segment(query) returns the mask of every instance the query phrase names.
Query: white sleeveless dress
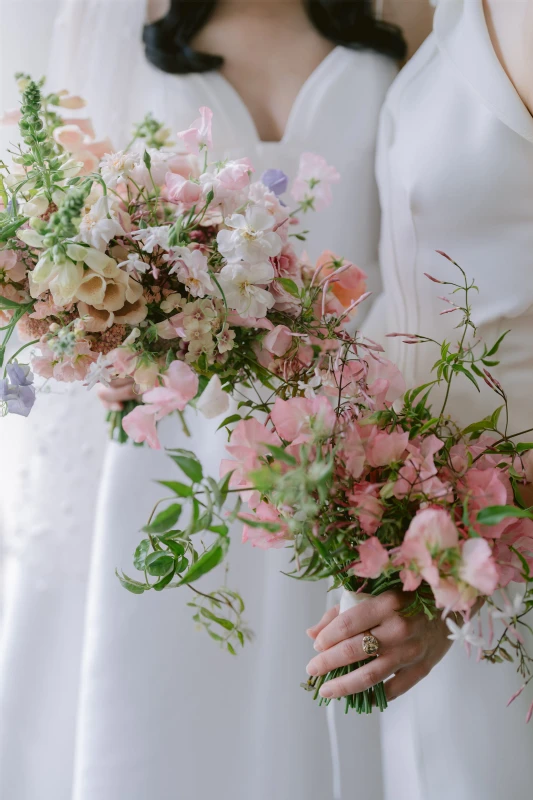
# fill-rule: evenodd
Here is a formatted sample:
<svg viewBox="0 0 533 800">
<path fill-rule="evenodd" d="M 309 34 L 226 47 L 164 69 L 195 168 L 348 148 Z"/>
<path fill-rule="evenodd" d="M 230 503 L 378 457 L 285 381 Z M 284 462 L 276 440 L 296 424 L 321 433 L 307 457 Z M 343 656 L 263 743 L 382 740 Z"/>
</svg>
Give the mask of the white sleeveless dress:
<svg viewBox="0 0 533 800">
<path fill-rule="evenodd" d="M 46 410 L 34 419 L 30 440 L 20 440 L 21 425 L 14 436 L 9 495 L 2 499 L 8 529 L 17 531 L 18 548 L 6 610 L 3 665 L 0 674 L 0 796 L 16 800 L 133 800 L 218 797 L 222 800 L 321 799 L 331 797 L 332 771 L 327 717 L 299 687 L 312 649 L 304 630 L 322 615 L 326 602 L 324 587 L 294 583 L 279 572 L 288 565 L 284 553 L 262 553 L 233 541 L 229 581 L 248 599 L 248 619 L 258 638 L 233 660 L 192 624 L 185 591 L 136 598 L 122 589 L 113 574 L 115 565 L 129 570 L 139 530 L 160 494 L 152 479 L 169 477 L 174 467 L 161 453 L 103 442 L 102 410 L 91 399 L 74 394 L 66 398 L 45 397 Z M 201 105 L 212 106 L 217 156 L 250 156 L 259 174 L 268 167 L 281 168 L 294 177 L 302 150 L 320 153 L 343 175 L 331 208 L 304 221 L 310 232 L 306 247 L 313 259 L 326 246 L 355 261 L 369 273 L 372 289 L 378 286 L 379 207 L 374 174 L 375 144 L 380 107 L 397 70 L 393 61 L 374 53 L 337 47 L 309 78 L 298 97 L 281 143 L 262 143 L 243 101 L 219 73 L 178 77 L 163 74 L 147 64 L 138 41 L 142 19 L 139 7 L 124 19 L 124 3 L 95 0 L 81 4 L 61 23 L 68 26 L 68 40 L 60 29 L 56 55 L 79 74 L 74 89 L 87 95 L 99 132 L 110 131 L 118 146 L 127 140 L 132 124 L 150 110 L 176 130 L 187 127 Z M 343 720 L 343 738 L 351 737 L 342 775 L 348 798 L 357 783 L 367 800 L 381 800 L 378 716 L 368 720 Z M 168 420 L 163 435 L 165 444 L 194 447 L 215 472 L 225 443 L 215 424 L 191 417 L 194 440 L 185 440 L 177 420 Z M 62 564 L 80 567 L 78 583 L 65 582 Z M 26 530 L 36 530 L 41 536 L 27 537 Z M 23 441 L 24 457 L 16 452 Z"/>
<path fill-rule="evenodd" d="M 449 253 L 476 281 L 480 293 L 472 299 L 480 334 L 490 342 L 511 327 L 512 331 L 501 350 L 501 365 L 493 370 L 509 393 L 512 430 L 519 431 L 533 426 L 533 159 L 533 120 L 500 64 L 490 41 L 481 0 L 441 0 L 436 12 L 434 33 L 395 81 L 383 110 L 378 155 L 378 176 L 382 205 L 381 267 L 384 292 L 365 325 L 369 335 L 377 337 L 393 331 L 426 333 L 438 339 L 453 336 L 454 315 L 438 316 L 444 306 L 438 299 L 445 289 L 424 278 L 424 271 L 443 279 L 454 276 L 454 267 L 434 252 L 439 249 Z M 526 710 L 533 697 L 531 691 L 506 710 L 506 701 L 521 684 L 513 666 L 477 664 L 455 647 L 428 677 L 406 696 L 396 701 L 382 718 L 385 795 L 388 800 L 496 800 L 530 795 L 533 782 L 533 727 L 524 725 Z M 390 355 L 399 361 L 411 386 L 425 382 L 436 356 L 432 348 L 408 346 L 393 338 Z M 453 416 L 464 422 L 483 417 L 498 404 L 491 392 L 477 394 L 474 387 L 457 382 L 450 410 Z"/>
</svg>

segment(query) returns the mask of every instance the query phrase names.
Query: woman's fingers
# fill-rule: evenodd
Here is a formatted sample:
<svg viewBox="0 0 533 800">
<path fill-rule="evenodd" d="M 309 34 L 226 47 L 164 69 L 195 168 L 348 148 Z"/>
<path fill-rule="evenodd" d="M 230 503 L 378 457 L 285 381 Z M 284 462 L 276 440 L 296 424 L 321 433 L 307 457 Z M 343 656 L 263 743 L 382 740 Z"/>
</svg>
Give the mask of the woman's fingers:
<svg viewBox="0 0 533 800">
<path fill-rule="evenodd" d="M 364 691 L 387 679 L 394 673 L 397 666 L 391 654 L 376 658 L 369 663 L 359 668 L 344 676 L 337 678 L 326 683 L 320 688 L 320 695 L 325 698 L 339 698 Z"/>
<path fill-rule="evenodd" d="M 377 627 L 390 615 L 402 607 L 402 599 L 394 592 L 387 592 L 380 596 L 366 600 L 358 606 L 339 615 L 324 628 L 317 636 L 315 642 L 315 649 L 322 652 L 332 647 L 340 642 Z"/>
<path fill-rule="evenodd" d="M 430 668 L 424 661 L 400 670 L 385 684 L 385 688 L 387 700 L 391 701 L 399 697 L 407 692 L 429 674 Z"/>
<path fill-rule="evenodd" d="M 326 613 L 325 613 L 320 621 L 316 625 L 311 627 L 307 630 L 307 634 L 311 637 L 309 638 L 315 639 L 322 630 L 334 619 L 338 616 L 339 612 L 339 607 L 338 605 L 328 610 Z"/>
</svg>

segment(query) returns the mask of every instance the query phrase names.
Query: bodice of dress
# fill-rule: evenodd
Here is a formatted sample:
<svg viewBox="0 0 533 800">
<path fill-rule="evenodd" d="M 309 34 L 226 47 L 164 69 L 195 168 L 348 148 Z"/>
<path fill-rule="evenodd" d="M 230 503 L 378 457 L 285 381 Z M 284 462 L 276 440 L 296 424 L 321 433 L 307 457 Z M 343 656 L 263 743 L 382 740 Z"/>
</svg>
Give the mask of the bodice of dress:
<svg viewBox="0 0 533 800">
<path fill-rule="evenodd" d="M 456 268 L 435 251 L 444 250 L 465 269 L 480 291 L 470 295 L 479 334 L 490 343 L 508 328 L 513 330 L 501 347 L 501 366 L 495 369 L 509 391 L 515 423 L 520 427 L 531 417 L 530 398 L 533 387 L 533 370 L 530 345 L 533 329 L 533 120 L 499 62 L 489 36 L 481 0 L 439 0 L 433 33 L 392 86 L 382 113 L 377 166 L 382 205 L 381 269 L 385 292 L 368 321 L 370 334 L 399 331 L 455 340 L 459 314 L 439 315 L 445 306 L 439 297 L 449 290 L 426 279 L 425 272 L 445 281 L 461 278 Z M 400 339 L 389 340 L 391 356 L 400 363 L 410 386 L 426 382 L 438 354 L 432 346 L 404 345 Z M 457 382 L 451 411 L 461 419 L 480 418 L 498 404 L 494 395 Z"/>
</svg>

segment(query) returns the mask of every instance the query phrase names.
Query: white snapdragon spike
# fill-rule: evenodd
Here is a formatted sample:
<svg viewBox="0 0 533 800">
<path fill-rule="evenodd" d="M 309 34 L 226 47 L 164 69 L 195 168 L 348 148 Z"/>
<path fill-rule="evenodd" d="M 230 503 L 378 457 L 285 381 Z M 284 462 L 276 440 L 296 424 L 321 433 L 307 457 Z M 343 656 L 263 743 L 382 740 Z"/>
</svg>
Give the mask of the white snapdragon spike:
<svg viewBox="0 0 533 800">
<path fill-rule="evenodd" d="M 126 272 L 130 273 L 135 272 L 141 274 L 145 274 L 150 267 L 150 264 L 141 259 L 138 253 L 129 253 L 126 260 L 118 264 L 118 268 L 124 268 Z"/>
<path fill-rule="evenodd" d="M 105 251 L 110 241 L 114 238 L 126 234 L 115 215 L 115 211 L 107 196 L 103 196 L 97 200 L 87 213 L 82 218 L 79 229 L 79 239 L 84 242 L 101 251 Z"/>
<path fill-rule="evenodd" d="M 92 363 L 89 368 L 84 384 L 90 391 L 96 384 L 101 384 L 105 386 L 109 386 L 113 378 L 107 356 L 100 354 L 96 362 Z"/>
<path fill-rule="evenodd" d="M 31 228 L 27 228 L 23 229 L 20 229 L 17 234 L 17 237 L 27 245 L 33 248 L 40 249 L 44 248 L 44 237 Z"/>
<path fill-rule="evenodd" d="M 74 261 L 79 261 L 84 263 L 95 272 L 103 277 L 110 278 L 114 277 L 117 273 L 117 264 L 116 260 L 97 249 L 79 244 L 71 243 L 66 248 L 68 257 Z"/>
<path fill-rule="evenodd" d="M 269 309 L 273 307 L 275 300 L 273 296 L 262 287 L 274 279 L 274 270 L 270 263 L 264 262 L 251 265 L 236 263 L 227 264 L 218 275 L 218 279 L 226 300 L 227 306 L 244 318 L 248 317 L 261 318 L 265 317 Z"/>
<path fill-rule="evenodd" d="M 100 164 L 101 174 L 103 179 L 108 187 L 114 188 L 121 183 L 125 183 L 131 176 L 133 171 L 140 163 L 138 157 L 131 153 L 122 151 L 105 155 Z"/>
<path fill-rule="evenodd" d="M 43 195 L 39 195 L 20 205 L 20 213 L 25 216 L 32 217 L 39 217 L 47 211 L 49 204 L 48 198 Z"/>
<path fill-rule="evenodd" d="M 203 297 L 207 294 L 214 294 L 215 288 L 210 276 L 207 257 L 198 250 L 191 251 L 185 248 L 179 258 L 168 274 L 177 274 L 178 279 L 186 286 L 190 294 L 195 297 Z"/>
<path fill-rule="evenodd" d="M 448 639 L 455 642 L 459 642 L 465 645 L 470 645 L 474 647 L 484 647 L 485 643 L 483 637 L 475 633 L 472 629 L 472 621 L 465 622 L 462 627 L 449 617 L 446 617 L 446 624 L 450 632 Z"/>
<path fill-rule="evenodd" d="M 132 234 L 132 238 L 143 243 L 143 250 L 147 253 L 152 254 L 155 248 L 158 247 L 168 251 L 170 249 L 169 242 L 170 229 L 169 226 L 158 226 L 141 229 Z"/>
<path fill-rule="evenodd" d="M 196 408 L 206 419 L 213 419 L 229 411 L 230 401 L 229 394 L 223 391 L 220 379 L 216 374 L 210 380 L 207 386 L 196 404 Z"/>
<path fill-rule="evenodd" d="M 263 208 L 255 205 L 247 208 L 245 214 L 234 214 L 225 220 L 227 226 L 234 230 L 223 230 L 218 233 L 217 239 L 219 250 L 228 260 L 241 260 L 251 263 L 264 260 L 279 254 L 282 248 L 282 241 L 280 236 L 271 230 L 275 224 L 274 217 Z"/>
</svg>

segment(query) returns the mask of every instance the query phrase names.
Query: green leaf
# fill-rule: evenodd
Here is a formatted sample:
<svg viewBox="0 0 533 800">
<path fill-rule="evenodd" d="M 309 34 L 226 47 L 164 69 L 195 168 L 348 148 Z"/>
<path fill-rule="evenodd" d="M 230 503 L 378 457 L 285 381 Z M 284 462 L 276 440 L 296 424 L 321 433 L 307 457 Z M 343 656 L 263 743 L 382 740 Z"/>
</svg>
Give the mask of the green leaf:
<svg viewBox="0 0 533 800">
<path fill-rule="evenodd" d="M 226 644 L 228 652 L 231 654 L 236 656 L 237 654 L 233 646 L 232 646 L 230 642 L 227 642 Z"/>
<path fill-rule="evenodd" d="M 252 528 L 257 529 L 262 529 L 267 531 L 271 533 L 276 533 L 281 530 L 281 526 L 279 523 L 263 521 L 242 516 L 239 516 L 238 519 L 245 524 Z"/>
<path fill-rule="evenodd" d="M 510 330 L 508 330 L 502 334 L 492 348 L 484 354 L 484 357 L 489 357 L 495 355 L 498 350 L 500 345 L 504 339 L 510 332 Z"/>
<path fill-rule="evenodd" d="M 453 368 L 454 372 L 459 372 L 463 374 L 471 381 L 478 391 L 480 391 L 479 386 L 476 380 L 470 371 L 460 364 L 456 364 Z"/>
<path fill-rule="evenodd" d="M 158 514 L 154 521 L 142 529 L 144 532 L 152 534 L 161 534 L 173 528 L 181 515 L 182 506 L 178 504 L 173 504 Z"/>
<path fill-rule="evenodd" d="M 149 574 L 156 577 L 163 577 L 171 573 L 173 574 L 175 566 L 175 560 L 173 556 L 165 551 L 158 551 L 147 556 L 146 561 L 146 569 Z"/>
<path fill-rule="evenodd" d="M 229 531 L 229 527 L 225 524 L 220 524 L 222 525 L 211 525 L 208 529 L 208 530 L 221 536 L 227 536 Z"/>
<path fill-rule="evenodd" d="M 132 579 L 123 573 L 122 576 L 116 569 L 115 573 L 120 582 L 123 587 L 132 593 L 137 594 L 143 594 L 146 589 L 146 585 Z"/>
<path fill-rule="evenodd" d="M 217 616 L 207 609 L 204 606 L 201 610 L 201 614 L 208 619 L 213 622 L 230 631 L 234 629 L 234 623 L 227 619 Z"/>
<path fill-rule="evenodd" d="M 203 471 L 202 466 L 199 461 L 191 457 L 178 455 L 174 455 L 170 457 L 177 464 L 187 477 L 195 483 L 201 482 L 203 475 Z"/>
<path fill-rule="evenodd" d="M 171 581 L 174 575 L 174 570 L 170 570 L 168 574 L 151 587 L 157 591 L 162 591 Z"/>
<path fill-rule="evenodd" d="M 517 446 L 517 452 L 520 454 L 530 450 L 533 450 L 533 443 L 518 443 Z"/>
<path fill-rule="evenodd" d="M 184 555 L 185 551 L 184 546 L 180 543 L 173 540 L 166 540 L 165 543 L 172 552 L 176 557 L 180 558 Z"/>
<path fill-rule="evenodd" d="M 519 508 L 515 506 L 506 505 L 508 506 L 490 506 L 479 511 L 477 515 L 477 520 L 479 524 L 488 525 L 496 525 L 509 518 L 526 518 L 533 519 L 533 511 Z"/>
<path fill-rule="evenodd" d="M 418 432 L 419 434 L 423 434 L 424 433 L 438 423 L 439 423 L 440 419 L 438 418 L 432 418 L 424 424 Z"/>
<path fill-rule="evenodd" d="M 219 488 L 223 503 L 226 501 L 229 489 L 229 485 L 234 471 L 228 472 L 224 478 L 219 482 Z"/>
<path fill-rule="evenodd" d="M 157 481 L 158 484 L 163 486 L 169 489 L 179 496 L 184 497 L 189 497 L 193 495 L 193 491 L 191 487 L 183 483 L 174 481 Z"/>
<path fill-rule="evenodd" d="M 191 566 L 178 585 L 190 584 L 214 569 L 223 561 L 229 546 L 229 539 L 226 537 L 221 537 L 213 546 L 203 553 L 197 561 Z"/>
<path fill-rule="evenodd" d="M 148 151 L 149 150 L 145 150 L 143 155 L 143 159 L 144 163 L 148 170 L 152 169 L 151 168 L 151 157 Z"/>
<path fill-rule="evenodd" d="M 243 418 L 240 415 L 235 413 L 225 418 L 220 424 L 217 429 L 218 430 L 231 424 L 239 421 Z"/>
<path fill-rule="evenodd" d="M 134 560 L 133 562 L 136 569 L 141 571 L 145 569 L 145 564 L 146 558 L 150 549 L 150 541 L 147 539 L 142 540 L 136 549 L 134 555 Z"/>
<path fill-rule="evenodd" d="M 28 305 L 27 303 L 19 303 L 2 296 L 0 296 L 0 308 L 11 309 L 16 309 L 20 308 L 21 309 Z"/>
<path fill-rule="evenodd" d="M 268 448 L 272 455 L 277 459 L 292 466 L 296 466 L 298 464 L 297 459 L 293 456 L 287 453 L 283 448 L 273 445 L 269 445 Z"/>
<path fill-rule="evenodd" d="M 284 289 L 291 295 L 297 298 L 301 297 L 300 296 L 300 291 L 296 283 L 292 279 L 288 278 L 278 278 L 277 282 L 281 284 Z"/>
</svg>

